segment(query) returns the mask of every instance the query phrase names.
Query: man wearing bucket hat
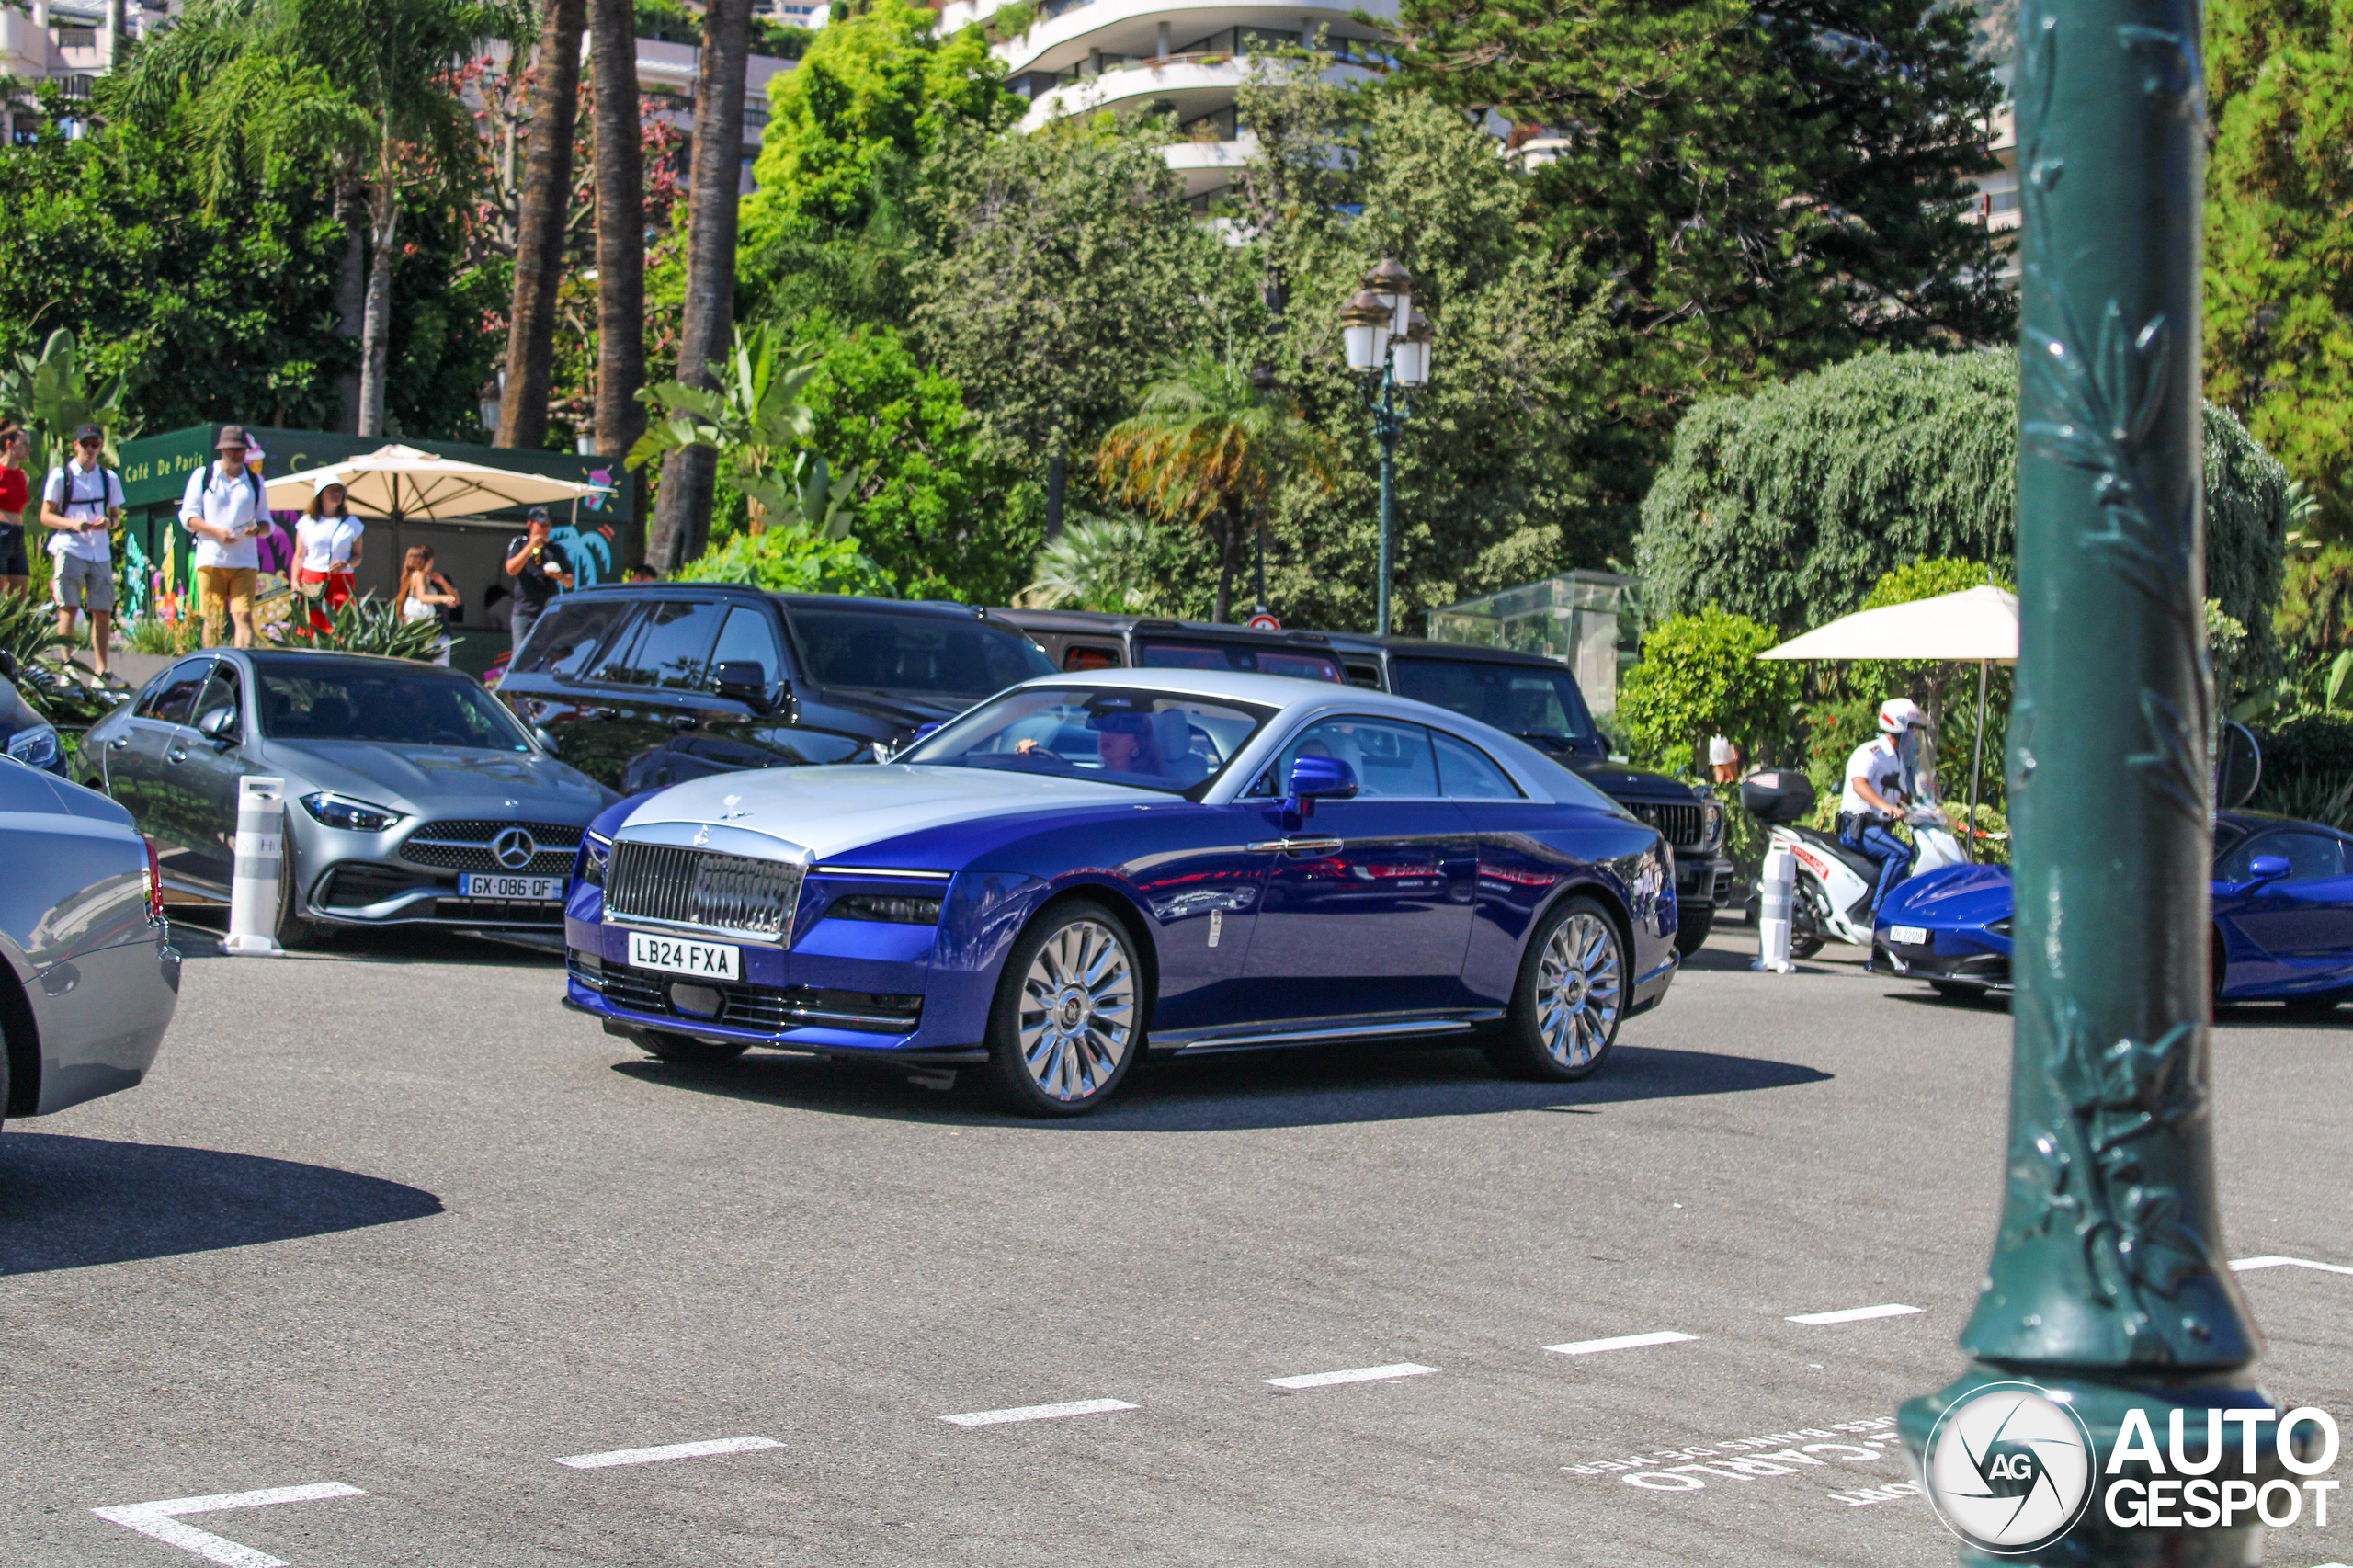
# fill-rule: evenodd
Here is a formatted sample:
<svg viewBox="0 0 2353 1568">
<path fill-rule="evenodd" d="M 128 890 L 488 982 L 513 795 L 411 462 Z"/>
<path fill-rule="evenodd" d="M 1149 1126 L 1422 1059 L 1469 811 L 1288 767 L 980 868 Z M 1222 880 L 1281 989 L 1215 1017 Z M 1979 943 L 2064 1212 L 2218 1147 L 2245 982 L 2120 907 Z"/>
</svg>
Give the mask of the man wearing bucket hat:
<svg viewBox="0 0 2353 1568">
<path fill-rule="evenodd" d="M 218 460 L 190 475 L 182 498 L 180 518 L 196 540 L 195 563 L 207 645 L 220 644 L 223 610 L 233 624 L 234 645 L 242 649 L 254 645 L 254 590 L 258 572 L 258 536 L 271 525 L 263 483 L 247 467 L 250 443 L 242 426 L 225 425 L 215 444 Z"/>
<path fill-rule="evenodd" d="M 48 543 L 53 561 L 52 597 L 58 608 L 60 635 L 71 642 L 77 609 L 86 610 L 90 620 L 95 669 L 106 676 L 112 616 L 116 600 L 109 533 L 123 506 L 123 493 L 118 474 L 103 466 L 105 434 L 96 424 L 85 424 L 76 430 L 74 455 L 50 473 L 44 487 L 40 521 L 52 531 Z"/>
</svg>

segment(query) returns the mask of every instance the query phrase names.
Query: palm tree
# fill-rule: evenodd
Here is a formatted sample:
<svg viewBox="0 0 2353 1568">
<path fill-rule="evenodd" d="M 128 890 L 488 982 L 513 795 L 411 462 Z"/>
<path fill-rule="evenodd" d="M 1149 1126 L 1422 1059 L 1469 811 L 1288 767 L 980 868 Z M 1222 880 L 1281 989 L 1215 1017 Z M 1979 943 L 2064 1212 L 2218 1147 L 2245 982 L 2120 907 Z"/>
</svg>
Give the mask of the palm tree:
<svg viewBox="0 0 2353 1568">
<path fill-rule="evenodd" d="M 1277 486 L 1296 473 L 1331 488 L 1333 450 L 1330 441 L 1301 417 L 1289 399 L 1232 363 L 1206 355 L 1170 365 L 1168 375 L 1145 389 L 1137 414 L 1108 432 L 1095 455 L 1099 474 L 1126 500 L 1171 521 L 1188 522 L 1209 529 L 1216 545 L 1219 568 L 1213 619 L 1223 623 L 1231 619 L 1233 580 L 1254 527 L 1263 530 L 1267 506 Z"/>
<path fill-rule="evenodd" d="M 164 129 L 184 98 L 191 101 L 191 153 L 201 163 L 209 198 L 216 202 L 256 174 L 284 167 L 322 173 L 338 193 L 350 192 L 364 223 L 368 255 L 359 329 L 358 434 L 383 433 L 392 277 L 403 187 L 465 165 L 477 153 L 474 121 L 450 85 L 452 68 L 490 37 L 515 38 L 524 24 L 517 0 L 195 0 L 170 30 L 139 51 L 123 75 L 108 78 L 101 106 Z"/>
<path fill-rule="evenodd" d="M 705 15 L 690 170 L 688 272 L 676 381 L 692 388 L 715 388 L 710 367 L 724 358 L 732 331 L 750 0 L 710 0 Z M 673 572 L 699 554 L 708 540 L 716 473 L 716 453 L 710 446 L 685 445 L 665 458 L 649 553 L 661 568 Z"/>
<path fill-rule="evenodd" d="M 634 41 L 634 0 L 588 0 L 592 44 L 594 176 L 597 228 L 598 361 L 594 417 L 599 452 L 608 457 L 625 457 L 643 430 L 643 415 L 636 395 L 645 379 L 643 154 Z"/>
<path fill-rule="evenodd" d="M 581 44 L 585 23 L 585 0 L 546 0 L 536 62 L 533 108 L 515 257 L 506 381 L 494 444 L 510 448 L 537 448 L 544 442 L 553 355 L 557 294 L 563 269 L 567 206 L 572 186 Z"/>
</svg>

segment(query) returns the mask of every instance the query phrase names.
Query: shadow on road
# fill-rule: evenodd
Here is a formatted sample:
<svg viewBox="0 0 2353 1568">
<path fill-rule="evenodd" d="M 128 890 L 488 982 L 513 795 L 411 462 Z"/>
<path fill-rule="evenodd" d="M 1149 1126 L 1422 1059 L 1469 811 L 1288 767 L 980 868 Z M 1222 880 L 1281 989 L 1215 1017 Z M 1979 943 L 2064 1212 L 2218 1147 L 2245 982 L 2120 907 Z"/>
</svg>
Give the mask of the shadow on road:
<svg viewBox="0 0 2353 1568">
<path fill-rule="evenodd" d="M 551 933 L 504 934 L 449 927 L 338 928 L 313 946 L 284 955 L 291 960 L 366 961 L 377 964 L 446 964 L 560 969 L 563 956 L 561 936 Z M 227 910 L 210 906 L 174 905 L 170 911 L 172 941 L 188 960 L 224 959 L 219 940 L 226 933 Z"/>
<path fill-rule="evenodd" d="M 11 1131 L 0 1134 L 0 1277 L 256 1244 L 422 1218 L 442 1212 L 442 1202 L 429 1192 L 355 1173 L 283 1160 L 200 1149 Z"/>
<path fill-rule="evenodd" d="M 1063 1122 L 996 1116 L 969 1068 L 952 1095 L 919 1087 L 883 1069 L 758 1053 L 717 1066 L 685 1066 L 642 1060 L 615 1064 L 615 1071 L 649 1084 L 828 1113 L 899 1119 L 1005 1122 L 1087 1131 L 1238 1131 L 1603 1106 L 1615 1103 L 1770 1089 L 1827 1081 L 1832 1075 L 1806 1066 L 1734 1055 L 1620 1045 L 1596 1077 L 1573 1084 L 1538 1084 L 1497 1078 L 1476 1051 L 1365 1045 L 1152 1062 L 1132 1073 L 1115 1100 L 1102 1111 Z"/>
</svg>

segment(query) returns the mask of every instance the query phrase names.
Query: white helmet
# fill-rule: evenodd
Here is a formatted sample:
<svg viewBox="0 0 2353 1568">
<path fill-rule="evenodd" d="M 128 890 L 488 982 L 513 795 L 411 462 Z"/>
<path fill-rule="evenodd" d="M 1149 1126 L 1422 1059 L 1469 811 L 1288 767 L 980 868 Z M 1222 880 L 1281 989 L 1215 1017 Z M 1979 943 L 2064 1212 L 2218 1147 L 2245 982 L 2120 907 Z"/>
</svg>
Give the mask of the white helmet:
<svg viewBox="0 0 2353 1568">
<path fill-rule="evenodd" d="M 1910 699 L 1898 697 L 1885 701 L 1878 710 L 1877 722 L 1881 733 L 1892 735 L 1900 735 L 1909 730 L 1927 728 L 1927 722 L 1922 710 Z"/>
</svg>

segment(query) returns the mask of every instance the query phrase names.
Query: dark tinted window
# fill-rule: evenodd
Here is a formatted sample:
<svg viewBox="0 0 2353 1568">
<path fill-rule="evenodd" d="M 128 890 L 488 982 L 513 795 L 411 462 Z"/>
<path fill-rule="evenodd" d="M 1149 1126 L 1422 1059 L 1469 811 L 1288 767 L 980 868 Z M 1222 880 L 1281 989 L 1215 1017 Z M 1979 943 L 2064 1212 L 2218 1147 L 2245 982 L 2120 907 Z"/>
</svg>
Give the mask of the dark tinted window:
<svg viewBox="0 0 2353 1568">
<path fill-rule="evenodd" d="M 361 741 L 395 744 L 450 745 L 517 752 L 529 751 L 529 743 L 514 719 L 484 688 L 472 679 L 419 667 L 415 673 L 396 667 L 319 660 L 271 660 L 257 671 L 263 733 L 272 739 Z"/>
<path fill-rule="evenodd" d="M 1382 688 L 1381 676 L 1377 666 L 1368 664 L 1351 663 L 1346 665 L 1347 684 L 1359 687 L 1378 690 Z"/>
<path fill-rule="evenodd" d="M 1591 733 L 1574 678 L 1565 668 L 1437 658 L 1392 657 L 1392 674 L 1395 693 L 1472 717 L 1513 735 L 1584 739 Z"/>
<path fill-rule="evenodd" d="M 2289 881 L 2336 878 L 2345 874 L 2344 844 L 2336 835 L 2312 831 L 2287 830 L 2262 835 L 2245 842 L 2225 858 L 2220 876 L 2223 881 L 2243 881 L 2252 875 L 2252 861 L 2258 857 L 2274 856 L 2287 858 L 2290 866 Z"/>
<path fill-rule="evenodd" d="M 1340 683 L 1345 679 L 1336 659 L 1319 653 L 1159 638 L 1138 639 L 1136 645 L 1139 666 L 1151 667 L 1244 671 L 1268 675 Z"/>
<path fill-rule="evenodd" d="M 1063 666 L 1067 671 L 1087 671 L 1108 668 L 1120 667 L 1122 660 L 1118 650 L 1101 645 L 1074 644 L 1069 647 L 1064 655 Z"/>
<path fill-rule="evenodd" d="M 185 662 L 173 667 L 142 699 L 135 710 L 137 715 L 176 724 L 192 723 L 195 703 L 215 661 L 209 657 Z"/>
<path fill-rule="evenodd" d="M 1442 794 L 1449 799 L 1506 800 L 1519 798 L 1519 791 L 1501 767 L 1480 750 L 1440 731 L 1433 730 Z"/>
<path fill-rule="evenodd" d="M 788 612 L 812 676 L 821 685 L 963 698 L 984 696 L 1036 676 L 1054 673 L 1052 665 L 1033 642 L 981 620 L 863 609 L 794 609 Z"/>
<path fill-rule="evenodd" d="M 714 679 L 721 666 L 732 663 L 751 662 L 759 665 L 767 680 L 773 682 L 782 674 L 781 653 L 767 610 L 745 605 L 731 608 L 711 654 L 710 667 Z"/>
<path fill-rule="evenodd" d="M 239 674 L 235 665 L 224 660 L 217 663 L 197 703 L 191 722 L 200 727 L 209 714 L 219 710 L 227 710 L 242 723 Z M 227 733 L 233 735 L 238 730 L 233 727 Z"/>
<path fill-rule="evenodd" d="M 626 624 L 636 603 L 624 597 L 594 596 L 578 598 L 566 595 L 536 623 L 527 642 L 511 665 L 512 673 L 575 677 L 583 676 L 613 634 Z"/>
<path fill-rule="evenodd" d="M 624 655 L 605 661 L 599 672 L 599 679 L 618 684 L 674 689 L 695 689 L 703 686 L 710 653 L 723 613 L 722 607 L 710 601 L 653 600 Z"/>
</svg>

